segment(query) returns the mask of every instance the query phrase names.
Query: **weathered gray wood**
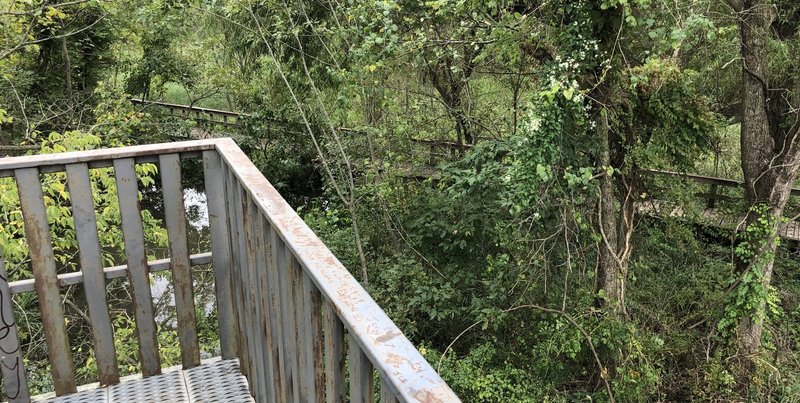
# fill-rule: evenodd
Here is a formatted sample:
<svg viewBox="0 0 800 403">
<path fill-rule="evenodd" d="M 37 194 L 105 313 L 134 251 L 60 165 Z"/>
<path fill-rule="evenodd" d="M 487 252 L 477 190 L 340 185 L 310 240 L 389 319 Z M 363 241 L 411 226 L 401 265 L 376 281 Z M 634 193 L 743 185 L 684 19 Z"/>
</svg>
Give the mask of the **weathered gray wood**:
<svg viewBox="0 0 800 403">
<path fill-rule="evenodd" d="M 243 320 L 242 329 L 245 336 L 248 349 L 248 356 L 246 357 L 245 364 L 247 368 L 248 380 L 254 385 L 257 381 L 258 375 L 255 370 L 254 365 L 256 354 L 255 343 L 252 324 L 251 304 L 249 300 L 249 280 L 247 276 L 249 268 L 248 263 L 248 255 L 246 246 L 247 238 L 245 231 L 245 227 L 243 205 L 243 189 L 239 183 L 234 183 L 236 202 L 236 221 L 238 235 L 236 239 L 240 257 L 238 269 L 239 283 L 238 288 L 242 302 L 241 308 Z M 257 388 L 250 388 L 254 396 Z"/>
<path fill-rule="evenodd" d="M 27 379 L 20 347 L 10 290 L 4 260 L 0 257 L 0 370 L 4 383 L 9 403 L 25 403 L 30 401 Z"/>
<path fill-rule="evenodd" d="M 205 182 L 211 242 L 211 247 L 213 255 L 213 266 L 215 282 L 215 291 L 219 324 L 221 354 L 223 359 L 228 359 L 236 356 L 236 338 L 233 313 L 230 279 L 228 271 L 232 269 L 230 257 L 230 244 L 227 225 L 228 217 L 224 199 L 225 187 L 220 157 L 216 151 L 205 151 L 203 154 Z"/>
<path fill-rule="evenodd" d="M 83 272 L 74 272 L 72 273 L 58 274 L 58 283 L 60 287 L 79 284 L 83 282 Z M 34 279 L 27 279 L 15 281 L 10 283 L 10 287 L 12 294 L 27 292 L 31 292 L 35 290 L 35 283 Z M 116 278 L 125 277 L 127 274 L 127 265 L 111 266 L 102 269 L 107 280 Z M 170 269 L 170 259 L 159 259 L 148 262 L 148 269 L 150 273 L 168 270 Z M 209 251 L 204 253 L 194 254 L 190 256 L 191 265 L 196 266 L 205 265 L 211 263 L 212 259 L 212 255 Z"/>
<path fill-rule="evenodd" d="M 243 259 L 240 246 L 241 232 L 241 204 L 238 197 L 239 189 L 239 185 L 232 173 L 228 172 L 226 184 L 226 202 L 228 209 L 230 241 L 231 239 L 232 264 L 230 272 L 231 278 L 231 284 L 233 293 L 234 309 L 236 314 L 239 339 L 238 344 L 239 348 L 238 353 L 243 374 L 250 380 L 249 358 L 251 354 L 248 335 L 246 318 L 244 310 L 245 304 L 242 292 L 241 269 L 243 265 L 242 261 Z"/>
<path fill-rule="evenodd" d="M 128 270 L 128 276 L 131 287 L 132 304 L 136 323 L 142 374 L 146 377 L 161 373 L 161 367 L 157 341 L 157 337 L 150 286 L 150 278 L 147 267 L 147 261 L 139 201 L 137 179 L 132 158 L 114 160 L 114 167 L 121 217 L 123 234 Z"/>
<path fill-rule="evenodd" d="M 55 390 L 58 396 L 76 392 L 75 377 L 64 318 L 64 313 L 57 281 L 57 275 L 49 228 L 38 170 L 34 168 L 26 168 L 15 171 L 17 184 L 23 216 L 26 236 L 28 242 L 36 290 L 38 297 Z"/>
<path fill-rule="evenodd" d="M 380 391 L 381 403 L 398 403 L 398 400 L 393 391 L 391 386 L 388 383 L 385 375 L 383 373 L 380 378 L 381 380 L 381 387 Z"/>
<path fill-rule="evenodd" d="M 290 333 L 286 328 L 289 324 L 286 313 L 285 283 L 285 279 L 283 274 L 286 268 L 286 246 L 273 226 L 270 236 L 272 247 L 272 251 L 273 265 L 270 271 L 271 277 L 270 291 L 274 300 L 277 320 L 276 327 L 272 328 L 280 333 L 280 343 L 278 346 L 278 354 L 281 394 L 282 401 L 289 402 L 293 402 L 294 398 L 292 394 L 291 371 L 290 357 L 294 354 L 286 347 L 290 344 L 286 339 Z"/>
<path fill-rule="evenodd" d="M 279 261 L 280 289 L 283 335 L 286 354 L 284 354 L 285 360 L 285 373 L 287 377 L 288 396 L 286 401 L 293 402 L 299 402 L 298 366 L 297 355 L 297 329 L 294 294 L 294 270 L 297 263 L 294 257 L 281 240 L 279 253 Z"/>
<path fill-rule="evenodd" d="M 302 276 L 303 290 L 303 327 L 305 328 L 303 344 L 303 349 L 306 353 L 305 360 L 302 365 L 305 382 L 307 401 L 324 402 L 323 335 L 321 325 L 322 303 L 320 294 L 309 277 L 304 272 Z"/>
<path fill-rule="evenodd" d="M 81 272 L 83 276 L 84 291 L 89 311 L 96 360 L 98 372 L 98 382 L 102 385 L 111 385 L 119 382 L 119 372 L 117 364 L 113 333 L 106 296 L 106 280 L 103 268 L 102 254 L 97 231 L 96 218 L 88 167 L 86 163 L 67 165 L 66 170 L 76 236 L 78 242 Z"/>
<path fill-rule="evenodd" d="M 105 166 L 111 166 L 108 162 L 117 159 L 137 158 L 137 162 L 142 157 L 174 152 L 189 153 L 213 149 L 218 142 L 215 138 L 208 140 L 202 140 L 135 146 L 120 148 L 102 149 L 39 155 L 4 158 L 0 162 L 0 177 L 11 176 L 12 170 L 38 167 L 41 173 L 65 170 L 63 166 L 75 163 L 90 162 L 90 167 Z"/>
<path fill-rule="evenodd" d="M 348 349 L 350 375 L 350 403 L 370 403 L 374 402 L 374 393 L 373 368 L 372 364 L 364 353 L 355 337 L 351 334 L 347 335 L 349 340 Z"/>
<path fill-rule="evenodd" d="M 332 304 L 326 300 L 323 305 L 324 307 L 324 336 L 325 348 L 324 355 L 326 403 L 344 403 L 345 369 L 344 338 L 344 325 L 338 317 Z"/>
<path fill-rule="evenodd" d="M 254 227 L 256 223 L 253 216 L 253 204 L 244 189 L 242 193 L 243 225 L 245 236 L 246 266 L 244 271 L 246 300 L 246 305 L 250 318 L 247 323 L 252 336 L 254 355 L 250 358 L 255 373 L 254 380 L 251 385 L 257 400 L 262 401 L 266 400 L 265 375 L 263 346 L 262 339 L 263 335 L 258 324 L 261 318 L 260 313 L 260 304 L 257 303 L 258 299 L 256 288 L 255 272 L 256 256 L 257 251 Z"/>
<path fill-rule="evenodd" d="M 269 233 L 265 231 L 266 221 L 261 213 L 257 212 L 256 217 L 254 221 L 258 224 L 254 229 L 257 249 L 256 260 L 256 280 L 258 301 L 256 302 L 259 306 L 260 311 L 259 316 L 259 333 L 263 335 L 262 341 L 263 345 L 263 353 L 265 380 L 264 385 L 266 396 L 266 401 L 275 402 L 279 400 L 276 394 L 276 367 L 274 364 L 276 360 L 273 354 L 273 348 L 272 331 L 270 323 L 270 309 L 269 298 L 268 275 L 269 255 L 267 246 L 269 242 L 268 237 Z"/>
<path fill-rule="evenodd" d="M 191 368 L 200 365 L 200 355 L 197 329 L 193 287 L 186 228 L 187 227 L 181 180 L 181 170 L 179 154 L 164 154 L 159 157 L 163 196 L 166 228 L 167 227 L 175 305 L 182 364 L 184 369 Z"/>
<path fill-rule="evenodd" d="M 292 258 L 290 268 L 292 279 L 291 287 L 295 325 L 295 344 L 296 348 L 295 353 L 296 366 L 295 375 L 297 390 L 296 394 L 301 402 L 310 402 L 313 398 L 313 387 L 309 388 L 309 385 L 313 385 L 313 377 L 306 376 L 308 373 L 304 367 L 308 360 L 310 353 L 306 348 L 306 333 L 308 329 L 305 326 L 304 313 L 304 294 L 303 283 L 301 273 L 302 269 L 296 260 Z"/>
<path fill-rule="evenodd" d="M 276 374 L 275 383 L 275 392 L 279 402 L 286 403 L 288 399 L 287 391 L 290 389 L 287 385 L 284 363 L 285 345 L 283 341 L 283 333 L 282 312 L 280 296 L 280 269 L 279 258 L 283 259 L 278 253 L 280 244 L 280 240 L 276 232 L 270 225 L 266 225 L 264 231 L 265 239 L 269 240 L 267 247 L 268 256 L 267 279 L 269 298 L 269 316 L 272 340 L 273 360 L 273 373 Z"/>
</svg>

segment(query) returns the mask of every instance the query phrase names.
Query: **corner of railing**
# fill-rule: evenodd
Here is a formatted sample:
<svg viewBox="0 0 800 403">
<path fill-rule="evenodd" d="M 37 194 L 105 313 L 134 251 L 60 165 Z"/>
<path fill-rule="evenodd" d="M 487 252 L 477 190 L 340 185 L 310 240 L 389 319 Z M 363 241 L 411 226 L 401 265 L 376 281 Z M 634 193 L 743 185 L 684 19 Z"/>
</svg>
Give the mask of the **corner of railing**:
<svg viewBox="0 0 800 403">
<path fill-rule="evenodd" d="M 252 215 L 263 217 L 276 238 L 272 245 L 285 262 L 278 262 L 278 267 L 282 272 L 293 271 L 291 262 L 295 259 L 301 268 L 301 274 L 310 280 L 322 296 L 327 310 L 326 320 L 340 322 L 350 335 L 350 391 L 358 396 L 369 396 L 374 387 L 371 375 L 373 368 L 378 371 L 387 390 L 391 389 L 393 395 L 403 402 L 460 402 L 458 398 L 427 361 L 364 289 L 272 186 L 231 138 L 215 139 L 216 148 L 227 167 L 229 177 L 238 183 L 228 185 L 232 191 L 237 221 L 231 225 L 245 227 L 243 234 L 248 234 L 248 226 L 258 222 Z M 253 253 L 245 244 L 248 237 L 240 235 L 238 240 L 240 260 L 244 267 L 242 276 L 257 276 L 244 258 Z M 285 285 L 295 274 L 280 274 L 290 277 L 280 282 Z M 343 339 L 339 338 L 337 351 L 342 352 Z M 233 247 L 233 255 L 238 254 Z M 254 371 L 259 370 L 254 363 Z"/>
</svg>

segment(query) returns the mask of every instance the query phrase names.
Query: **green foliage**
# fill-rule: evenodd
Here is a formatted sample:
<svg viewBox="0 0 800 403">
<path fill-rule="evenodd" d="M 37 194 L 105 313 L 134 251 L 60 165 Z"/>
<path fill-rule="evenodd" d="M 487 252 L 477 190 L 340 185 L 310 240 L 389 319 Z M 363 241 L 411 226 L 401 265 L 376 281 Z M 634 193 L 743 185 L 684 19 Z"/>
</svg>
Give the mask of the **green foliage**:
<svg viewBox="0 0 800 403">
<path fill-rule="evenodd" d="M 455 1 L 273 1 L 211 2 L 136 0 L 129 2 L 43 3 L 39 1 L 5 2 L 0 21 L 0 132 L 2 144 L 41 144 L 46 152 L 189 139 L 194 134 L 235 137 L 245 152 L 346 266 L 356 272 L 365 259 L 370 293 L 436 366 L 445 350 L 441 373 L 464 401 L 609 401 L 606 381 L 616 401 L 792 400 L 800 391 L 797 258 L 788 244 L 767 244 L 779 219 L 759 210 L 730 246 L 729 233 L 705 227 L 698 194 L 708 188 L 647 175 L 648 168 L 740 177 L 738 125 L 722 121 L 737 114 L 741 81 L 739 32 L 728 6 L 712 1 L 586 0 L 541 2 Z M 750 396 L 737 391 L 730 362 L 724 354 L 740 320 L 749 314 L 765 317 L 764 350 Z M 631 225 L 630 245 L 616 256 L 626 258 L 626 314 L 611 314 L 603 285 L 603 202 L 610 206 L 616 230 Z M 774 33 L 782 39 L 770 41 L 770 89 L 785 88 L 797 72 L 797 6 L 790 0 L 777 0 Z M 64 174 L 46 174 L 42 178 L 61 272 L 76 270 L 74 232 Z M 12 180 L 0 180 L 0 239 L 13 278 L 30 277 L 16 190 Z M 115 181 L 109 168 L 91 173 L 105 264 L 116 264 L 122 249 Z M 246 112 L 236 127 L 223 129 L 129 104 L 130 95 Z M 138 372 L 135 323 L 121 300 L 110 301 L 119 358 L 124 373 Z M 638 200 L 669 200 L 684 208 L 684 216 L 659 219 L 641 214 Z M 161 322 L 159 336 L 165 366 L 179 362 L 178 336 L 169 318 Z M 155 165 L 139 165 L 144 205 L 159 206 Z M 26 357 L 35 391 L 51 388 L 40 349 Z M 164 246 L 167 236 L 154 212 L 143 213 L 151 255 Z M 213 314 L 197 313 L 204 353 L 218 352 Z M 96 368 L 90 344 L 82 343 L 75 352 L 80 380 L 90 380 Z M 68 308 L 70 336 L 88 341 L 89 331 L 75 312 Z M 42 327 L 34 313 L 22 337 L 32 346 Z M 182 165 L 187 181 L 202 183 L 202 169 L 188 162 Z M 743 201 L 719 200 L 718 211 L 740 215 Z M 762 269 L 775 260 L 774 284 L 764 287 Z M 34 311 L 35 298 L 22 294 L 16 303 Z M 735 263 L 751 263 L 747 272 L 731 274 Z M 81 27 L 85 30 L 63 37 L 53 37 Z M 127 286 L 121 281 L 110 284 L 115 291 Z M 723 195 L 740 198 L 735 188 Z"/>
<path fill-rule="evenodd" d="M 501 347 L 490 343 L 485 343 L 474 346 L 465 357 L 457 357 L 451 353 L 442 359 L 440 354 L 434 350 L 425 347 L 421 348 L 427 358 L 433 365 L 437 365 L 441 360 L 441 372 L 444 376 L 445 380 L 459 395 L 462 400 L 473 402 L 500 402 L 558 401 L 563 399 L 549 399 L 545 388 L 534 380 L 525 369 L 516 366 L 508 362 L 503 362 L 502 358 Z"/>
<path fill-rule="evenodd" d="M 725 306 L 724 313 L 717 326 L 718 330 L 726 335 L 734 334 L 735 328 L 745 316 L 763 317 L 769 313 L 773 316 L 779 312 L 774 290 L 770 290 L 769 286 L 764 284 L 764 274 L 768 265 L 772 265 L 775 258 L 775 250 L 780 244 L 780 239 L 776 233 L 776 218 L 769 206 L 763 204 L 752 207 L 750 213 L 755 217 L 743 230 L 737 234 L 738 239 L 734 252 L 737 259 L 748 266 L 748 270 L 730 279 L 732 291 Z M 766 303 L 767 312 L 762 311 Z"/>
</svg>

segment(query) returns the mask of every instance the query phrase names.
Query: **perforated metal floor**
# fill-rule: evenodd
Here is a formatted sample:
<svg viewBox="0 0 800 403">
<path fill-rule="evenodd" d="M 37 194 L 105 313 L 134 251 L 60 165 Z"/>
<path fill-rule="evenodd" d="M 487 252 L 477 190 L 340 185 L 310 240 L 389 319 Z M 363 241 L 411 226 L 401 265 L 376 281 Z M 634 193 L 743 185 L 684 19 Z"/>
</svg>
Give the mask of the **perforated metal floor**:
<svg viewBox="0 0 800 403">
<path fill-rule="evenodd" d="M 237 359 L 213 361 L 191 369 L 166 371 L 160 375 L 144 378 L 122 380 L 119 384 L 108 387 L 80 391 L 75 394 L 59 397 L 46 397 L 34 398 L 34 402 L 69 403 L 111 402 L 128 403 L 138 402 L 147 403 L 211 403 L 215 402 L 234 403 L 254 401 L 249 392 L 247 380 L 240 372 Z"/>
</svg>

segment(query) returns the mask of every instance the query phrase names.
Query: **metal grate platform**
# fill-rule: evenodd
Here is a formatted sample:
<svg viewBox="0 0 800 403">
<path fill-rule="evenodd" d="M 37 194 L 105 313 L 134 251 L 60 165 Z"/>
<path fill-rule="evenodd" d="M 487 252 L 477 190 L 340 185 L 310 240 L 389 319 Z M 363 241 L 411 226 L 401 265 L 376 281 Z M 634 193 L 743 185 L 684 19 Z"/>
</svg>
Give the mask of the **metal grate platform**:
<svg viewBox="0 0 800 403">
<path fill-rule="evenodd" d="M 166 371 L 156 376 L 123 380 L 118 384 L 107 387 L 82 390 L 75 394 L 58 397 L 44 395 L 32 398 L 34 402 L 65 403 L 122 402 L 127 403 L 137 402 L 146 403 L 203 403 L 222 402 L 226 403 L 255 402 L 250 394 L 246 378 L 240 373 L 238 359 L 212 361 L 188 370 L 175 369 Z"/>
</svg>

